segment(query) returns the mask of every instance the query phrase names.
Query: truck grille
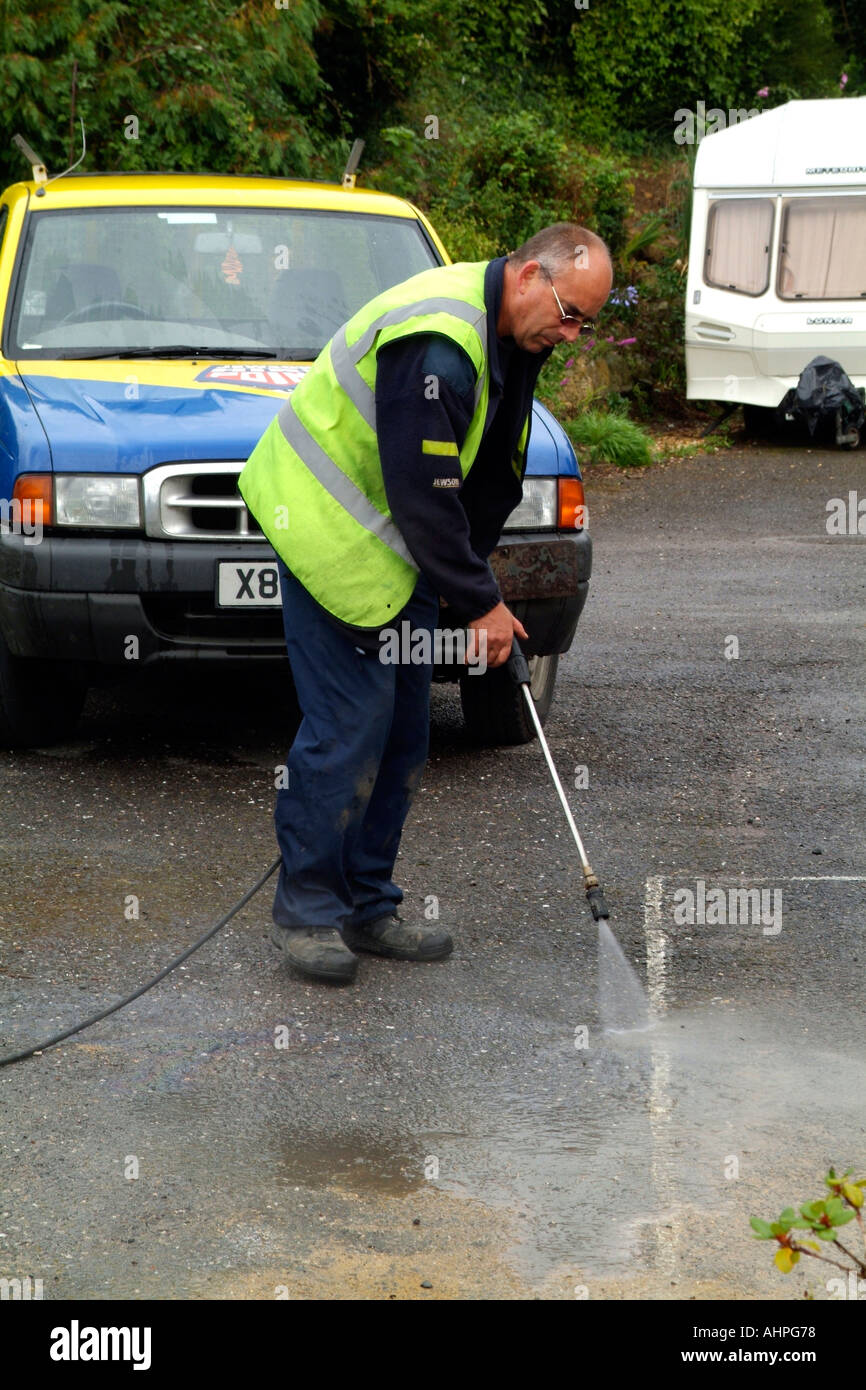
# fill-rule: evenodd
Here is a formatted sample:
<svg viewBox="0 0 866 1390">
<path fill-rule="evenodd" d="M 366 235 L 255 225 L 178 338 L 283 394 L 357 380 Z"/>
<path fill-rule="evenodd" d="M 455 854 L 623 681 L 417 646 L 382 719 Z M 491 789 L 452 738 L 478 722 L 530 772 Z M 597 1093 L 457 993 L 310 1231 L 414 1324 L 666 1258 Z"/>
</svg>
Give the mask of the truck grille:
<svg viewBox="0 0 866 1390">
<path fill-rule="evenodd" d="M 217 647 L 239 654 L 249 651 L 261 656 L 270 654 L 285 655 L 285 640 L 281 610 L 264 610 L 248 609 L 233 611 L 215 610 L 212 595 L 198 593 L 141 594 L 141 603 L 147 619 L 158 636 L 185 645 L 193 644 L 198 648 Z"/>
<path fill-rule="evenodd" d="M 238 492 L 237 481 L 244 462 L 190 462 L 161 465 L 143 474 L 145 530 L 148 536 L 161 539 L 242 540 L 263 541 L 263 532 Z"/>
</svg>

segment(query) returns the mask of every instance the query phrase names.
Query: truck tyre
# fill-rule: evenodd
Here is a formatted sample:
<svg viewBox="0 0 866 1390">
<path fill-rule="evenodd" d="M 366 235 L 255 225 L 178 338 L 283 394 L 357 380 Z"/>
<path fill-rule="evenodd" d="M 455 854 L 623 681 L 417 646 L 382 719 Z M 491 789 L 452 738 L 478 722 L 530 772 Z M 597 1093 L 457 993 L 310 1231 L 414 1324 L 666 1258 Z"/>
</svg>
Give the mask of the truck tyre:
<svg viewBox="0 0 866 1390">
<path fill-rule="evenodd" d="M 521 687 L 506 665 L 488 670 L 482 675 L 460 674 L 461 701 L 466 728 L 473 741 L 488 745 L 510 745 L 530 742 L 536 735 Z M 530 657 L 531 692 L 543 727 L 552 701 L 559 659 L 557 654 Z"/>
<path fill-rule="evenodd" d="M 7 748 L 20 748 L 49 745 L 70 736 L 75 730 L 87 692 L 87 684 L 77 667 L 70 663 L 22 659 L 11 653 L 4 637 L 0 632 L 0 746 Z"/>
</svg>

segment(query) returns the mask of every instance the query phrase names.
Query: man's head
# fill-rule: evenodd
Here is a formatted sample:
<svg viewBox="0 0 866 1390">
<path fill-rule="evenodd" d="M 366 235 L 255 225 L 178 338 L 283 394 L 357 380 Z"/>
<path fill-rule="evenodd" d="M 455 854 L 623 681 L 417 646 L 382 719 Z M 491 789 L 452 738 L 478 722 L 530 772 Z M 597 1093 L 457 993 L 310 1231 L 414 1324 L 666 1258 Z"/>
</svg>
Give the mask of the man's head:
<svg viewBox="0 0 866 1390">
<path fill-rule="evenodd" d="M 512 336 L 519 347 L 535 353 L 560 341 L 573 341 L 580 331 L 581 323 L 597 314 L 608 298 L 613 282 L 611 256 L 605 244 L 595 233 L 574 223 L 559 223 L 543 229 L 508 256 L 505 267 L 502 301 L 497 326 L 499 337 Z"/>
</svg>

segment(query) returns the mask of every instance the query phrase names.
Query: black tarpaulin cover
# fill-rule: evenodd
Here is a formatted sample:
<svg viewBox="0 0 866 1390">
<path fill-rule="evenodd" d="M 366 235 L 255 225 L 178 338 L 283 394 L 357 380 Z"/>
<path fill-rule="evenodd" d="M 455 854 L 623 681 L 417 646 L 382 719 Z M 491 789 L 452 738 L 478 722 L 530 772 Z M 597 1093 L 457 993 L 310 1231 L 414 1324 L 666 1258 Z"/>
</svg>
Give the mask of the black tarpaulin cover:
<svg viewBox="0 0 866 1390">
<path fill-rule="evenodd" d="M 789 390 L 778 407 L 779 411 L 806 423 L 811 436 L 821 418 L 835 417 L 837 410 L 841 410 L 841 422 L 846 429 L 861 429 L 864 422 L 864 406 L 859 394 L 838 362 L 823 356 L 817 356 L 803 369 L 796 387 Z"/>
</svg>

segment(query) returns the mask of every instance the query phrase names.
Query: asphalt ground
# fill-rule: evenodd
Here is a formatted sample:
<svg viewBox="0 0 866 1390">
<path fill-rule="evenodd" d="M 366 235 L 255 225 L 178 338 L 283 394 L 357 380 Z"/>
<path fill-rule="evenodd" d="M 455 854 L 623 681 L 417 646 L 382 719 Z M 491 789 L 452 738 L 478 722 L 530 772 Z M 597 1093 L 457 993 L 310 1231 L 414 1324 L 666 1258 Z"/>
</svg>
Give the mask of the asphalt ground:
<svg viewBox="0 0 866 1390">
<path fill-rule="evenodd" d="M 364 956 L 356 985 L 339 990 L 296 977 L 269 943 L 271 884 L 185 966 L 127 1009 L 59 1047 L 0 1073 L 0 1276 L 42 1279 L 45 1298 L 699 1299 L 830 1298 L 834 1268 L 807 1259 L 785 1277 L 747 1223 L 820 1193 L 826 1166 L 866 1168 L 864 1001 L 866 535 L 828 535 L 829 499 L 866 496 L 864 454 L 768 445 L 672 462 L 636 475 L 591 471 L 586 484 L 595 557 L 589 600 L 572 650 L 563 660 L 546 733 L 626 955 L 648 992 L 656 1021 L 648 1031 L 607 1031 L 599 1004 L 597 931 L 584 902 L 578 860 L 537 744 L 479 751 L 466 741 L 454 687 L 434 689 L 431 758 L 405 831 L 399 864 L 407 914 L 437 907 L 457 946 L 446 963 L 411 966 Z M 0 756 L 0 1048 L 6 1053 L 43 1038 L 133 989 L 225 912 L 273 860 L 274 768 L 284 761 L 291 707 L 284 673 L 228 678 L 213 671 L 143 673 L 124 687 L 92 692 L 74 743 Z"/>
</svg>

